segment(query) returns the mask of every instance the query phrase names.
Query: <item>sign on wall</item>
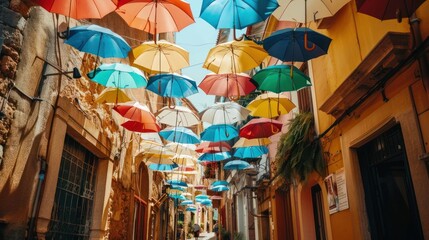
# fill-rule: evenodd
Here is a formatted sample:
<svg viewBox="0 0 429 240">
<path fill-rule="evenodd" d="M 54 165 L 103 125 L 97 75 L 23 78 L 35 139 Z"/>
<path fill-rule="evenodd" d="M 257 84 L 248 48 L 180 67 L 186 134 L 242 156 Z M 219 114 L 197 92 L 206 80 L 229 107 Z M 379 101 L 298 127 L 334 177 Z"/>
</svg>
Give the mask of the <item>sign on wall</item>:
<svg viewBox="0 0 429 240">
<path fill-rule="evenodd" d="M 343 168 L 334 173 L 329 175 L 325 178 L 325 184 L 327 191 L 327 198 L 329 209 L 329 213 L 332 214 L 349 208 L 347 190 L 345 172 Z"/>
</svg>

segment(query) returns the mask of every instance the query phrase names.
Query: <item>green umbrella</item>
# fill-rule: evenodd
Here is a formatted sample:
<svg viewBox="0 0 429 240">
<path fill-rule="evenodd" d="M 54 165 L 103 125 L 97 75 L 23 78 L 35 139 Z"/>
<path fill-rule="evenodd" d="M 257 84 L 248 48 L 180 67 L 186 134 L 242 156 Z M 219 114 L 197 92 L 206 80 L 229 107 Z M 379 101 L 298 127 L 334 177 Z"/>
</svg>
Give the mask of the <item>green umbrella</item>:
<svg viewBox="0 0 429 240">
<path fill-rule="evenodd" d="M 296 91 L 308 86 L 311 86 L 310 78 L 294 66 L 292 70 L 290 65 L 272 65 L 274 66 L 269 66 L 259 71 L 252 77 L 259 85 L 258 89 L 277 93 L 291 91 Z"/>
</svg>

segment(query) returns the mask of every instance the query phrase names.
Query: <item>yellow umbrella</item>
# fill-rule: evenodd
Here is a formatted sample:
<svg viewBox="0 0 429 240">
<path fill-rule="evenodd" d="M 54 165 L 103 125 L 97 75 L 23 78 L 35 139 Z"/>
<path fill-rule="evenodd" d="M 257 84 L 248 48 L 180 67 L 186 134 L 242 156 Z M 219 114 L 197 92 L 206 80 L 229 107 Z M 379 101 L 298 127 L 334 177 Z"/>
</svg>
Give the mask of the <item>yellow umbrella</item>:
<svg viewBox="0 0 429 240">
<path fill-rule="evenodd" d="M 241 138 L 234 144 L 233 148 L 247 147 L 256 146 L 269 145 L 271 142 L 269 138 L 259 138 L 251 139 Z"/>
<path fill-rule="evenodd" d="M 203 67 L 212 71 L 219 74 L 230 73 L 238 73 L 246 71 L 251 69 L 260 65 L 264 59 L 268 56 L 268 54 L 261 45 L 259 45 L 252 41 L 247 40 L 245 41 L 234 41 L 220 44 L 216 46 L 210 50 L 206 59 L 204 63 Z"/>
<path fill-rule="evenodd" d="M 179 165 L 180 166 L 192 166 L 196 164 L 197 160 L 197 158 L 187 155 L 177 155 L 173 157 L 173 161 Z"/>
<path fill-rule="evenodd" d="M 285 114 L 289 113 L 292 109 L 296 107 L 295 104 L 290 101 L 286 96 L 274 93 L 265 93 L 260 95 L 248 104 L 246 108 L 251 111 L 250 115 L 259 117 L 272 118 Z"/>
<path fill-rule="evenodd" d="M 126 95 L 127 94 L 118 88 L 105 88 L 96 99 L 95 101 L 98 103 L 123 103 L 131 101 L 133 101 Z"/>
<path fill-rule="evenodd" d="M 189 55 L 188 51 L 177 45 L 163 40 L 161 40 L 156 43 L 153 41 L 145 42 L 130 51 L 129 56 L 131 62 L 133 66 L 140 68 L 147 73 L 152 74 L 163 72 L 168 72 L 172 73 L 185 67 L 189 66 Z"/>
<path fill-rule="evenodd" d="M 198 157 L 198 153 L 195 150 L 195 145 L 191 144 L 184 144 L 173 142 L 169 143 L 165 145 L 167 146 L 174 151 L 177 155 L 181 156 L 185 155 L 196 158 Z"/>
</svg>

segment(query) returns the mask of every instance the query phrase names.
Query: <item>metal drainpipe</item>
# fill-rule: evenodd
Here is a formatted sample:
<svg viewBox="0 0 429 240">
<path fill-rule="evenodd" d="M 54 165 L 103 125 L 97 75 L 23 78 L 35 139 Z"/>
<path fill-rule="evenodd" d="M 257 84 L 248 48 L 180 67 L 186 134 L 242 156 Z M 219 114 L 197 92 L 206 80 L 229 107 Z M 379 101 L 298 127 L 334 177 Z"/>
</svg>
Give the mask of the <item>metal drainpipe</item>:
<svg viewBox="0 0 429 240">
<path fill-rule="evenodd" d="M 35 231 L 34 230 L 36 215 L 39 209 L 40 198 L 41 188 L 42 190 L 42 185 L 44 181 L 47 168 L 48 165 L 45 159 L 41 159 L 40 161 L 40 165 L 39 176 L 36 189 L 36 194 L 33 203 L 31 216 L 30 220 L 29 225 L 28 239 L 33 239 Z"/>
</svg>

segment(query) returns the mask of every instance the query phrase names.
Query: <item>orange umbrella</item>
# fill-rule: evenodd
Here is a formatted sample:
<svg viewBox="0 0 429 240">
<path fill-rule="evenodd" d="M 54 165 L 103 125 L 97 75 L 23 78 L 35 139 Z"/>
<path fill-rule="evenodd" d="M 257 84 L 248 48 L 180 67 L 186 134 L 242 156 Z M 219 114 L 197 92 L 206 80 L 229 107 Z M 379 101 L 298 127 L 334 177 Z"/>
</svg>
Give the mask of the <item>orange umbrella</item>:
<svg viewBox="0 0 429 240">
<path fill-rule="evenodd" d="M 110 0 L 32 0 L 37 4 L 44 8 L 48 11 L 54 13 L 60 14 L 76 19 L 85 19 L 89 18 L 100 19 L 109 13 L 116 9 L 116 5 Z"/>
<path fill-rule="evenodd" d="M 113 108 L 116 112 L 117 112 L 122 116 L 132 121 L 143 123 L 156 123 L 156 119 L 155 117 L 150 111 L 148 107 L 137 102 L 133 104 L 128 104 L 118 105 Z"/>
<path fill-rule="evenodd" d="M 159 132 L 160 130 L 160 126 L 155 122 L 145 122 L 145 123 L 134 121 L 128 121 L 121 124 L 121 126 L 130 131 L 142 133 Z"/>
<path fill-rule="evenodd" d="M 176 32 L 195 22 L 191 10 L 189 3 L 181 0 L 123 0 L 118 2 L 118 9 L 115 11 L 127 22 L 130 27 L 136 28 L 155 35 L 158 33 L 172 32 Z"/>
</svg>

